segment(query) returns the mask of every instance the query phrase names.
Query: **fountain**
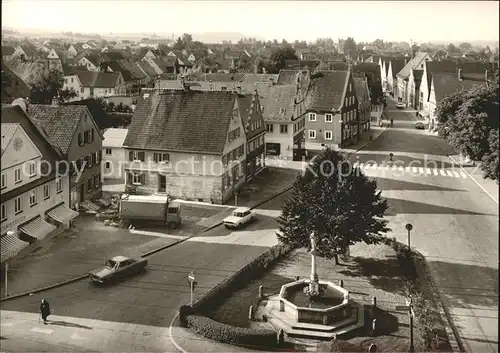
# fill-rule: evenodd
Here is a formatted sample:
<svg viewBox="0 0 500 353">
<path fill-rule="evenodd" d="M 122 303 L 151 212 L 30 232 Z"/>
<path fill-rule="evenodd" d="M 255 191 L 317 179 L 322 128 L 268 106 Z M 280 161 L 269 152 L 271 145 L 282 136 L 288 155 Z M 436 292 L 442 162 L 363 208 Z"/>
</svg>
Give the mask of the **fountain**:
<svg viewBox="0 0 500 353">
<path fill-rule="evenodd" d="M 310 237 L 311 243 L 311 271 L 309 279 L 299 280 L 283 285 L 279 294 L 269 298 L 264 311 L 274 328 L 281 329 L 290 336 L 318 339 L 332 339 L 364 326 L 364 307 L 350 300 L 349 291 L 341 286 L 328 281 L 321 281 L 317 275 L 316 262 L 317 251 L 316 246 L 315 235 L 313 232 Z"/>
</svg>

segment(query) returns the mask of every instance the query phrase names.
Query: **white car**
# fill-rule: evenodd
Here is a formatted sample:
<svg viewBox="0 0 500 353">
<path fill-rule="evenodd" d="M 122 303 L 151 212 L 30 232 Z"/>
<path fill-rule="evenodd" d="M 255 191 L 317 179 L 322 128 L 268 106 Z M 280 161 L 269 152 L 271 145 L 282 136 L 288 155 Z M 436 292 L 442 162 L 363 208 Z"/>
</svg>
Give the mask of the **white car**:
<svg viewBox="0 0 500 353">
<path fill-rule="evenodd" d="M 399 109 L 403 109 L 405 108 L 405 104 L 402 102 L 397 102 L 396 107 Z"/>
<path fill-rule="evenodd" d="M 233 211 L 232 215 L 225 218 L 223 222 L 226 228 L 239 228 L 249 222 L 255 219 L 255 212 L 248 208 L 244 207 L 242 208 L 238 208 Z"/>
</svg>

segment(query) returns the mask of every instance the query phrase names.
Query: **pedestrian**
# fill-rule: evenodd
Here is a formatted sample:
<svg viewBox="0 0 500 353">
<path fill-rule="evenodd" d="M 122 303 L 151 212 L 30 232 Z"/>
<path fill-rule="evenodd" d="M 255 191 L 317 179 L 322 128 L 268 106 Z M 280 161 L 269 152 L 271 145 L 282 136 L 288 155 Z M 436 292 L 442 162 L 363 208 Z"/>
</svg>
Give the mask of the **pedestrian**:
<svg viewBox="0 0 500 353">
<path fill-rule="evenodd" d="M 45 325 L 47 325 L 47 317 L 51 314 L 49 302 L 44 299 L 43 298 L 40 305 L 40 309 L 41 315 Z"/>
</svg>

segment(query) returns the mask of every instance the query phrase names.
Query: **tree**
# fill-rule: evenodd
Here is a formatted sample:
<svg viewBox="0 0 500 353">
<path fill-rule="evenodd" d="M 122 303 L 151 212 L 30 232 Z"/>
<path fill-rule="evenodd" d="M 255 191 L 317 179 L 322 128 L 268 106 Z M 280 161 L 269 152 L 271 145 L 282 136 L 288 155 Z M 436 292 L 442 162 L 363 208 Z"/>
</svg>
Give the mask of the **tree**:
<svg viewBox="0 0 500 353">
<path fill-rule="evenodd" d="M 447 49 L 446 49 L 448 53 L 460 53 L 460 51 L 456 46 L 451 43 L 447 46 Z"/>
<path fill-rule="evenodd" d="M 343 46 L 344 53 L 349 54 L 351 58 L 355 58 L 356 56 L 357 51 L 357 47 L 356 43 L 352 37 L 349 37 L 344 41 Z"/>
<path fill-rule="evenodd" d="M 447 95 L 439 102 L 436 108 L 436 113 L 438 120 L 438 129 L 442 134 L 456 150 L 468 156 L 475 161 L 482 161 L 481 167 L 484 173 L 484 177 L 498 180 L 498 148 L 499 112 L 498 96 L 499 92 L 498 65 L 493 65 L 490 69 L 491 73 L 487 85 L 475 86 L 468 90 L 457 91 Z"/>
<path fill-rule="evenodd" d="M 184 50 L 186 47 L 181 37 L 178 37 L 177 41 L 175 43 L 172 48 L 174 50 Z"/>
<path fill-rule="evenodd" d="M 280 232 L 277 236 L 282 243 L 298 247 L 310 248 L 310 234 L 314 232 L 319 256 L 338 261 L 338 255 L 345 251 L 349 246 L 359 242 L 364 242 L 368 244 L 377 244 L 384 241 L 385 237 L 380 233 L 386 233 L 390 229 L 386 227 L 387 221 L 382 219 L 388 207 L 387 201 L 383 199 L 375 181 L 370 181 L 358 168 L 354 168 L 340 153 L 327 148 L 319 157 L 315 159 L 303 174 L 299 174 L 294 181 L 291 198 L 286 201 L 282 208 L 282 214 L 278 220 Z"/>
<path fill-rule="evenodd" d="M 286 64 L 285 65 L 285 60 L 298 60 L 295 50 L 289 45 L 284 46 L 274 50 L 270 57 L 270 59 L 273 64 L 271 68 L 270 67 L 271 73 L 279 73 L 280 70 L 285 68 Z"/>
<path fill-rule="evenodd" d="M 76 97 L 77 93 L 73 90 L 66 89 L 62 90 L 64 80 L 62 74 L 58 71 L 51 71 L 42 75 L 37 82 L 31 87 L 31 91 L 30 98 L 31 102 L 35 104 L 51 104 L 54 98 L 56 98 L 60 104 L 72 98 Z"/>
<path fill-rule="evenodd" d="M 472 45 L 470 43 L 464 42 L 459 44 L 459 48 L 462 53 L 465 53 L 471 50 L 472 49 Z"/>
<path fill-rule="evenodd" d="M 191 34 L 185 33 L 184 33 L 182 37 L 182 41 L 185 47 L 186 48 L 190 48 L 191 44 L 193 43 L 193 39 Z"/>
</svg>

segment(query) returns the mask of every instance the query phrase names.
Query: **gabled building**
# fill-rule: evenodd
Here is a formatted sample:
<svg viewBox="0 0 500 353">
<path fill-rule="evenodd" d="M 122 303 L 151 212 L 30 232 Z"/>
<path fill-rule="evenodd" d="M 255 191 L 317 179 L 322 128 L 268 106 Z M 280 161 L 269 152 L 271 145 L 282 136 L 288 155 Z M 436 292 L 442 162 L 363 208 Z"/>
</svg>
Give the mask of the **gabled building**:
<svg viewBox="0 0 500 353">
<path fill-rule="evenodd" d="M 406 63 L 406 59 L 391 59 L 387 62 L 386 60 L 386 65 L 388 65 L 387 73 L 386 88 L 386 92 L 389 92 L 390 95 L 394 97 L 397 92 L 397 74 L 405 67 Z"/>
<path fill-rule="evenodd" d="M 1 48 L 2 54 L 2 58 L 3 62 L 6 62 L 12 60 L 15 55 L 16 49 L 12 46 L 6 45 L 8 46 L 2 46 Z"/>
<path fill-rule="evenodd" d="M 279 84 L 260 91 L 261 102 L 266 131 L 266 155 L 271 156 L 279 156 L 282 158 L 292 160 L 301 160 L 304 149 L 304 133 L 305 123 L 304 119 L 306 110 L 304 91 L 297 89 L 297 84 Z M 280 72 L 283 81 L 286 73 Z"/>
<path fill-rule="evenodd" d="M 1 86 L 2 84 L 1 98 L 3 103 L 11 103 L 14 99 L 19 98 L 24 98 L 29 97 L 31 93 L 30 89 L 22 79 L 11 70 L 2 62 L 1 67 Z"/>
<path fill-rule="evenodd" d="M 337 148 L 341 148 L 354 141 L 358 133 L 358 126 L 357 115 L 358 104 L 351 71 L 321 71 L 314 74 L 312 77 L 310 90 L 306 102 L 306 118 L 305 127 L 306 131 L 305 140 L 305 147 L 308 153 L 321 150 L 326 147 Z"/>
<path fill-rule="evenodd" d="M 34 104 L 29 106 L 29 113 L 34 122 L 42 128 L 51 144 L 55 146 L 62 155 L 60 159 L 65 161 L 71 166 L 69 173 L 70 207 L 76 209 L 76 205 L 84 201 L 99 198 L 102 190 L 101 166 L 102 154 L 102 143 L 103 137 L 94 119 L 85 105 L 42 105 Z"/>
<path fill-rule="evenodd" d="M 184 90 L 160 92 L 154 90 L 144 94 L 138 101 L 124 144 L 127 151 L 129 163 L 126 167 L 126 191 L 146 194 L 159 193 L 166 193 L 178 198 L 216 203 L 223 203 L 230 199 L 246 182 L 246 164 L 247 136 L 245 125 L 249 123 L 250 131 L 257 134 L 258 130 L 251 131 L 252 119 L 248 120 L 248 111 L 242 117 L 242 110 L 247 106 L 245 97 L 232 92 L 207 92 L 191 91 L 187 86 Z"/>
<path fill-rule="evenodd" d="M 408 90 L 409 78 L 413 70 L 423 70 L 426 61 L 432 61 L 431 57 L 428 53 L 422 52 L 417 52 L 412 54 L 412 58 L 406 64 L 396 75 L 397 79 L 397 92 L 395 95 L 398 101 L 402 102 L 409 106 L 412 101 Z"/>
<path fill-rule="evenodd" d="M 418 110 L 420 106 L 420 87 L 422 79 L 423 73 L 423 69 L 415 69 L 410 71 L 410 74 L 408 78 L 408 86 L 407 84 L 408 97 L 407 106 Z"/>
<path fill-rule="evenodd" d="M 371 104 L 371 99 L 368 84 L 368 77 L 353 77 L 354 86 L 357 98 L 358 104 L 358 111 L 359 131 L 364 132 L 370 130 Z"/>
<path fill-rule="evenodd" d="M 82 58 L 77 58 L 77 64 L 81 66 L 85 66 L 86 67 L 88 71 L 99 71 L 100 63 L 100 59 L 98 55 L 92 54 L 87 54 L 80 57 Z"/>
<path fill-rule="evenodd" d="M 81 71 L 64 77 L 63 89 L 75 90 L 76 96 L 71 100 L 81 100 L 91 98 L 101 98 L 118 95 L 124 95 L 126 92 L 125 82 L 120 72 L 105 72 Z"/>
<path fill-rule="evenodd" d="M 21 99 L 14 102 L 12 106 L 2 105 L 2 153 L 1 188 L 1 257 L 3 262 L 11 258 L 29 245 L 62 228 L 69 227 L 72 220 L 79 214 L 69 209 L 69 177 L 65 170 L 66 166 L 60 163 L 61 154 L 57 147 L 50 142 L 44 130 L 29 117 L 31 113 L 28 104 Z"/>
<path fill-rule="evenodd" d="M 36 48 L 33 44 L 29 43 L 25 43 L 27 44 L 19 45 L 15 48 L 15 52 L 14 56 L 17 56 L 23 61 L 33 60 L 37 58 L 37 50 Z"/>
<path fill-rule="evenodd" d="M 109 128 L 104 131 L 103 147 L 102 151 L 103 161 L 102 160 L 103 168 L 102 174 L 103 176 L 103 180 L 110 180 L 121 181 L 123 185 L 125 182 L 125 166 L 127 162 L 128 156 L 123 145 L 129 129 L 117 128 Z"/>
<path fill-rule="evenodd" d="M 145 85 L 147 81 L 147 75 L 138 67 L 134 64 L 127 60 L 119 60 L 117 61 L 111 61 L 103 62 L 101 65 L 102 70 L 106 72 L 116 73 L 120 73 L 125 83 L 126 89 L 128 93 L 137 92 Z"/>
</svg>

